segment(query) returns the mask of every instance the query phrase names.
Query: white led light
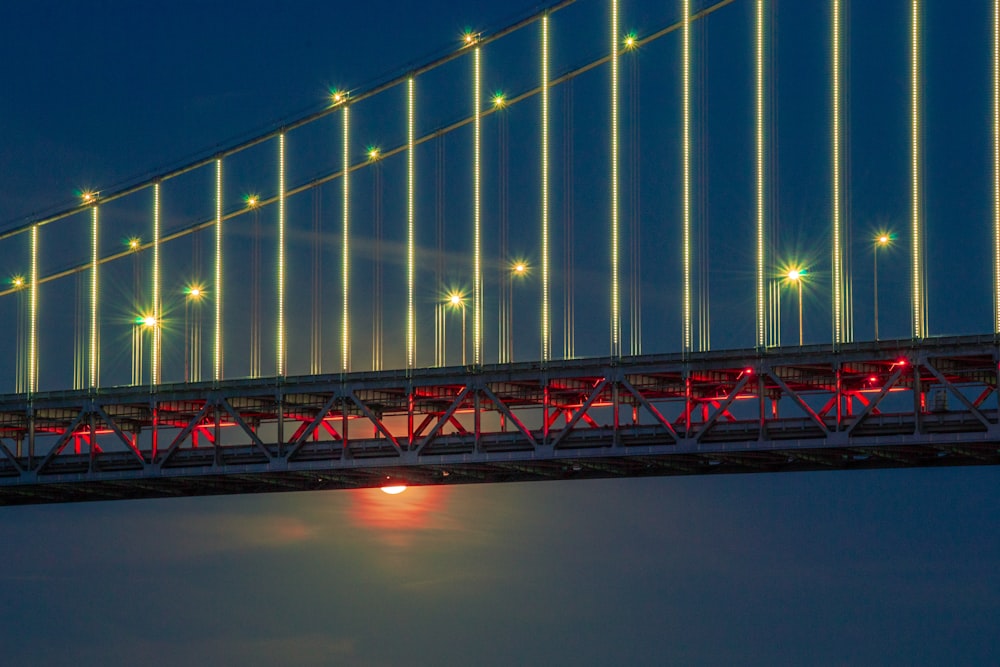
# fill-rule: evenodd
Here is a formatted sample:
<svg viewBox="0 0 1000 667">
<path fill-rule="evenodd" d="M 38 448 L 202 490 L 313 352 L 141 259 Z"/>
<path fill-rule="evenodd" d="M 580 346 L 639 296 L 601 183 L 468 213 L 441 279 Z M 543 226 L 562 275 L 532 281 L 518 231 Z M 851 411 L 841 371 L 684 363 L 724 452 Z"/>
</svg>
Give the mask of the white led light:
<svg viewBox="0 0 1000 667">
<path fill-rule="evenodd" d="M 279 205 L 278 238 L 277 275 L 277 309 L 278 313 L 277 322 L 276 351 L 276 375 L 285 376 L 286 366 L 285 353 L 286 349 L 285 340 L 285 229 L 286 215 L 285 206 L 286 202 L 285 179 L 285 133 L 280 133 L 279 138 L 279 174 L 278 193 Z"/>
<path fill-rule="evenodd" d="M 756 5 L 755 122 L 756 126 L 756 241 L 757 335 L 757 346 L 763 348 L 766 344 L 766 314 L 765 277 L 766 261 L 765 176 L 764 72 L 764 0 L 757 0 Z"/>
<path fill-rule="evenodd" d="M 549 15 L 545 14 L 541 20 L 541 104 L 542 110 L 541 129 L 542 133 L 541 184 L 542 272 L 541 352 L 542 360 L 548 362 L 551 356 L 549 258 L 550 253 L 549 242 L 549 203 L 550 193 L 549 172 L 550 114 L 549 93 Z"/>
<path fill-rule="evenodd" d="M 38 366 L 37 359 L 37 306 L 38 272 L 37 268 L 38 248 L 38 225 L 33 225 L 31 229 L 30 246 L 30 283 L 29 306 L 28 374 L 27 392 L 32 393 L 37 392 L 37 370 Z"/>
<path fill-rule="evenodd" d="M 151 317 L 156 324 L 151 332 L 151 383 L 155 385 L 160 383 L 160 358 L 161 352 L 160 347 L 162 326 L 158 326 L 161 322 L 160 301 L 160 183 L 156 182 L 153 188 L 153 256 L 152 279 L 152 312 Z"/>
<path fill-rule="evenodd" d="M 415 116 L 414 104 L 415 100 L 415 81 L 412 77 L 408 79 L 407 92 L 407 323 L 406 328 L 407 334 L 406 354 L 407 368 L 412 369 L 415 365 L 415 328 L 414 295 L 415 229 L 415 172 L 414 168 L 415 128 L 414 120 Z"/>
<path fill-rule="evenodd" d="M 831 59 L 832 107 L 831 111 L 832 137 L 831 153 L 832 157 L 832 227 L 833 305 L 834 341 L 837 345 L 843 342 L 843 268 L 841 190 L 841 37 L 840 28 L 841 6 L 840 0 L 832 0 L 832 46 Z"/>
<path fill-rule="evenodd" d="M 473 314 L 473 363 L 480 366 L 483 362 L 482 355 L 483 292 L 482 277 L 481 248 L 481 87 L 481 49 L 477 46 L 474 51 L 473 101 L 474 119 L 473 175 L 474 227 L 474 259 Z"/>
<path fill-rule="evenodd" d="M 92 247 L 91 268 L 91 297 L 89 343 L 90 350 L 89 361 L 89 387 L 94 388 L 98 387 L 99 375 L 99 339 L 98 320 L 99 298 L 98 292 L 99 288 L 99 213 L 98 206 L 94 205 L 92 209 L 92 219 L 91 242 Z"/>
<path fill-rule="evenodd" d="M 343 116 L 343 173 L 342 177 L 343 197 L 342 254 L 342 331 L 341 338 L 342 372 L 348 372 L 350 364 L 349 358 L 350 346 L 349 305 L 349 238 L 350 227 L 349 204 L 349 196 L 350 152 L 349 148 L 350 106 L 345 105 L 342 110 Z"/>
<path fill-rule="evenodd" d="M 215 240 L 214 314 L 215 323 L 214 332 L 214 346 L 213 377 L 215 381 L 220 381 L 223 376 L 223 326 L 222 315 L 223 293 L 223 232 L 222 209 L 222 160 L 217 158 L 216 163 Z"/>
<path fill-rule="evenodd" d="M 1000 0 L 994 0 L 993 5 L 993 121 L 994 161 L 993 188 L 994 206 L 994 288 L 995 310 L 995 332 L 1000 334 Z"/>
<path fill-rule="evenodd" d="M 921 240 L 921 186 L 920 163 L 921 157 L 920 134 L 921 123 L 920 118 L 920 0 L 912 0 L 911 5 L 911 131 L 912 217 L 911 224 L 912 246 L 912 282 L 913 338 L 922 338 L 925 334 L 923 291 L 923 274 Z"/>
<path fill-rule="evenodd" d="M 691 115 L 690 86 L 691 53 L 690 40 L 690 0 L 682 0 L 683 18 L 682 51 L 682 137 L 683 184 L 682 188 L 683 208 L 683 289 L 683 349 L 686 354 L 692 350 L 691 265 L 691 141 L 690 137 Z"/>
<path fill-rule="evenodd" d="M 619 57 L 618 0 L 611 0 L 611 23 L 610 28 L 611 62 L 611 165 L 610 173 L 611 197 L 611 222 L 610 226 L 611 260 L 611 353 L 615 358 L 621 355 L 619 254 L 619 107 Z"/>
</svg>

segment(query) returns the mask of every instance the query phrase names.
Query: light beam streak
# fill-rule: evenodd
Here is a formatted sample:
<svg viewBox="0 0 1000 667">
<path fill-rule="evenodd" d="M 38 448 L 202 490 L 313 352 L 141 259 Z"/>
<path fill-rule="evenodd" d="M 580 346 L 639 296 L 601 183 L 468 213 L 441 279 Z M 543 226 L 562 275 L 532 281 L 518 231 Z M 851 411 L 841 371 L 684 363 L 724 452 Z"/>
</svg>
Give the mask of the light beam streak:
<svg viewBox="0 0 1000 667">
<path fill-rule="evenodd" d="M 222 158 L 217 158 L 216 163 L 215 222 L 215 239 L 214 316 L 215 321 L 214 332 L 213 379 L 220 382 L 223 377 L 223 324 L 222 320 L 223 302 L 223 228 L 222 205 L 222 183 L 223 171 Z"/>
<path fill-rule="evenodd" d="M 350 164 L 350 106 L 346 105 L 342 109 L 343 117 L 343 179 L 342 183 L 343 193 L 342 263 L 342 347 L 341 351 L 342 359 L 342 371 L 347 373 L 350 369 L 350 336 L 349 313 L 349 272 L 350 194 L 349 184 Z"/>
<path fill-rule="evenodd" d="M 619 67 L 618 0 L 611 0 L 610 38 L 611 90 L 611 167 L 610 171 L 611 191 L 611 221 L 610 225 L 611 261 L 611 353 L 613 357 L 620 357 L 621 351 L 619 252 L 619 93 Z"/>
<path fill-rule="evenodd" d="M 549 71 L 549 17 L 546 13 L 540 21 L 541 39 L 541 106 L 542 110 L 541 129 L 542 134 L 541 159 L 541 200 L 542 254 L 542 302 L 541 325 L 542 361 L 547 362 L 551 359 L 550 314 L 550 256 L 549 242 L 550 238 L 549 222 L 550 194 L 549 171 L 549 146 L 550 114 L 549 94 L 550 90 Z"/>
<path fill-rule="evenodd" d="M 276 347 L 276 376 L 284 376 L 286 371 L 285 318 L 285 234 L 286 212 L 285 155 L 285 134 L 279 134 L 278 176 L 278 237 L 277 260 L 277 324 Z"/>
<path fill-rule="evenodd" d="M 160 279 L 160 183 L 156 182 L 153 187 L 153 242 L 152 293 L 152 315 L 154 322 L 151 332 L 151 384 L 156 385 L 160 383 L 160 348 L 162 325 L 161 318 Z"/>
<path fill-rule="evenodd" d="M 843 267 L 841 189 L 842 166 L 841 160 L 841 0 L 832 0 L 831 55 L 831 121 L 832 131 L 831 144 L 832 166 L 832 261 L 833 271 L 832 282 L 834 343 L 838 345 L 843 342 Z"/>
<path fill-rule="evenodd" d="M 99 332 L 98 327 L 99 297 L 98 293 L 99 283 L 99 206 L 93 205 L 92 211 L 91 248 L 92 252 L 91 267 L 91 279 L 90 292 L 91 290 L 89 345 L 90 350 L 89 359 L 89 387 L 95 390 L 98 386 L 99 376 Z"/>
<path fill-rule="evenodd" d="M 993 95 L 993 124 L 994 162 L 993 187 L 994 209 L 993 233 L 994 267 L 994 279 L 995 333 L 1000 333 L 1000 0 L 993 0 L 993 68 L 992 79 Z"/>
<path fill-rule="evenodd" d="M 912 310 L 912 334 L 915 339 L 923 338 L 925 334 L 925 314 L 922 251 L 922 219 L 921 176 L 920 169 L 921 155 L 920 134 L 921 130 L 920 107 L 920 8 L 920 0 L 911 0 L 911 174 L 912 182 L 911 198 Z"/>
<path fill-rule="evenodd" d="M 764 76 L 765 44 L 764 16 L 765 0 L 756 0 L 756 15 L 755 106 L 756 180 L 756 291 L 757 347 L 762 348 L 766 346 L 766 297 L 765 293 L 766 271 L 765 169 Z"/>
<path fill-rule="evenodd" d="M 415 365 L 415 324 L 414 301 L 415 223 L 415 162 L 414 158 L 415 138 L 415 81 L 412 77 L 407 80 L 407 290 L 406 359 L 407 369 L 413 369 Z"/>
<path fill-rule="evenodd" d="M 691 296 L 692 291 L 691 268 L 691 108 L 690 90 L 691 58 L 690 33 L 690 0 L 682 0 L 683 19 L 682 42 L 682 153 L 683 183 L 682 187 L 683 209 L 683 291 L 683 350 L 686 355 L 692 351 L 692 319 Z"/>
<path fill-rule="evenodd" d="M 37 377 L 38 359 L 37 332 L 38 272 L 37 268 L 38 248 L 38 226 L 34 225 L 31 230 L 30 245 L 30 284 L 29 307 L 28 356 L 28 374 L 27 393 L 32 394 L 37 392 Z"/>
<path fill-rule="evenodd" d="M 473 363 L 478 366 L 483 363 L 482 355 L 483 339 L 482 331 L 483 317 L 483 284 L 481 250 L 481 48 L 475 47 L 474 54 L 473 99 L 474 122 L 473 191 L 474 211 L 474 275 L 473 298 Z"/>
</svg>

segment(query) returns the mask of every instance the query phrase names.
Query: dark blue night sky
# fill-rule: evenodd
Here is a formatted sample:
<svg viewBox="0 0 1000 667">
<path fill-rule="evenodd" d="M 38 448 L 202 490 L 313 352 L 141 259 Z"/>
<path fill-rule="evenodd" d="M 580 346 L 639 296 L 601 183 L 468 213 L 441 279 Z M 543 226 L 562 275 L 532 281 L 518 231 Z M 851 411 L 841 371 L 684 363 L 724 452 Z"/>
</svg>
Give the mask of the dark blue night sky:
<svg viewBox="0 0 1000 667">
<path fill-rule="evenodd" d="M 1000 659 L 997 507 L 1000 477 L 992 468 L 622 480 L 413 489 L 391 499 L 377 490 L 49 506 L 0 509 L 0 650 L 16 664 L 423 665 L 606 664 L 990 664 Z M 75 203 L 74 192 L 87 186 L 105 191 L 213 152 L 325 105 L 331 87 L 362 88 L 453 48 L 464 29 L 493 30 L 535 9 L 529 2 L 241 2 L 42 2 L 8 6 L 0 30 L 5 92 L 0 98 L 0 226 L 8 228 Z M 929 323 L 931 334 L 982 333 L 991 329 L 991 5 L 983 0 L 962 4 L 925 1 L 925 158 Z M 856 339 L 871 338 L 871 234 L 884 227 L 898 233 L 899 245 L 880 264 L 883 337 L 909 336 L 907 256 L 909 203 L 908 2 L 853 3 L 850 12 L 850 173 Z M 827 3 L 774 2 L 773 203 L 782 258 L 806 261 L 815 277 L 806 297 L 806 339 L 829 341 L 829 116 Z M 699 86 L 709 227 L 714 348 L 753 346 L 751 1 L 735 0 L 694 31 L 706 66 Z M 638 52 L 641 87 L 644 350 L 676 351 L 679 341 L 677 40 L 668 36 Z M 606 71 L 601 68 L 574 82 L 579 268 L 581 310 L 604 311 L 606 136 Z M 511 110 L 513 250 L 532 260 L 537 173 L 535 105 Z M 555 74 L 600 56 L 607 49 L 606 6 L 594 0 L 553 17 Z M 536 79 L 532 28 L 486 59 L 488 89 L 522 90 Z M 643 36 L 675 21 L 681 4 L 622 1 L 622 29 Z M 400 142 L 399 108 L 389 105 L 358 124 L 359 144 Z M 461 82 L 438 76 L 441 93 L 427 100 L 425 132 L 465 115 L 468 104 L 450 105 L 449 85 L 462 95 Z M 194 180 L 176 199 L 180 226 L 212 209 L 205 183 Z M 607 319 L 577 331 L 580 354 L 606 354 Z M 50 246 L 49 269 L 65 268 L 80 258 L 70 235 Z M 517 356 L 528 360 L 537 348 L 529 315 L 517 319 Z M 23 247 L 0 244 L 0 276 L 24 271 Z M 449 205 L 459 212 L 466 201 L 456 156 Z M 47 319 L 49 346 L 72 321 Z M 42 381 L 54 388 L 64 375 L 42 361 Z M 231 190 L 272 187 L 248 173 Z M 455 223 L 454 253 L 468 242 L 463 219 Z M 516 296 L 531 311 L 538 297 L 526 286 Z M 462 155 L 464 134 L 447 143 L 448 157 Z M 313 174 L 300 161 L 292 175 L 301 182 Z M 786 309 L 785 342 L 797 334 Z M 336 116 L 316 136 L 335 136 Z M 323 152 L 301 140 L 298 155 Z M 497 129 L 486 122 L 483 136 L 492 143 Z M 623 58 L 623 82 L 628 86 L 631 62 Z M 0 371 L 10 377 L 14 362 L 3 359 Z"/>
</svg>

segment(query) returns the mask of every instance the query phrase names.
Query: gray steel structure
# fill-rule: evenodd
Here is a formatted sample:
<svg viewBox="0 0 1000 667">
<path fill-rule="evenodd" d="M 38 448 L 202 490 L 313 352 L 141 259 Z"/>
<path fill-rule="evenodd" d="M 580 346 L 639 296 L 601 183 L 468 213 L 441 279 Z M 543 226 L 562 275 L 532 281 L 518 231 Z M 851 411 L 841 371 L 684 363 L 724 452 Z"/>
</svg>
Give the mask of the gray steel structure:
<svg viewBox="0 0 1000 667">
<path fill-rule="evenodd" d="M 1000 463 L 1000 394 L 997 390 L 1000 344 L 991 336 L 914 340 L 757 350 L 559 361 L 544 365 L 533 363 L 375 372 L 58 392 L 0 396 L 0 505 L 408 485 L 646 476 L 994 464 Z"/>
</svg>

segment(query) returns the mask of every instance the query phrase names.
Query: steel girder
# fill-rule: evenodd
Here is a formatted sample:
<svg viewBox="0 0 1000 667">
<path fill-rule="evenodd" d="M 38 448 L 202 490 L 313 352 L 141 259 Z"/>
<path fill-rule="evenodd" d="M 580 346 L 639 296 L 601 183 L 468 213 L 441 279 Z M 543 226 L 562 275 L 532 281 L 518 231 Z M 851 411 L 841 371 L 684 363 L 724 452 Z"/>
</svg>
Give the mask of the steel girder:
<svg viewBox="0 0 1000 667">
<path fill-rule="evenodd" d="M 429 484 L 599 477 L 984 464 L 1000 463 L 997 378 L 1000 348 L 992 336 L 808 347 L 622 358 L 602 358 L 527 364 L 294 377 L 58 392 L 0 397 L 0 504 L 6 504 L 377 486 L 387 483 Z"/>
</svg>

